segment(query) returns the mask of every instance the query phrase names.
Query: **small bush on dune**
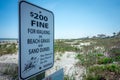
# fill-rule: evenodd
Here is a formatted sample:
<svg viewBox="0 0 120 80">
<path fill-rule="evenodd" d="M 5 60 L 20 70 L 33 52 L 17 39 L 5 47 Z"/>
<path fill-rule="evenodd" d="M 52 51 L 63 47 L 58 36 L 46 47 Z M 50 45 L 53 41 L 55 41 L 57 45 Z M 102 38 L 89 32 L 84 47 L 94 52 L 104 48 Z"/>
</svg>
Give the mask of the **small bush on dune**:
<svg viewBox="0 0 120 80">
<path fill-rule="evenodd" d="M 86 75 L 85 80 L 89 80 L 87 79 L 93 78 L 93 80 L 94 80 L 94 79 L 95 77 L 96 76 L 100 76 L 96 78 L 99 78 L 104 77 L 106 80 L 113 79 L 115 80 L 119 78 L 120 76 L 120 66 L 116 64 L 108 64 L 106 65 L 101 65 L 91 66 L 88 71 L 90 73 L 87 73 L 87 77 Z M 100 79 L 95 79 L 95 80 L 99 80 Z M 89 75 L 90 75 L 90 76 L 89 77 Z M 117 75 L 117 76 L 116 77 L 116 75 Z"/>
<path fill-rule="evenodd" d="M 94 76 L 90 74 L 86 76 L 84 76 L 84 80 L 101 80 L 102 78 L 102 77 L 98 75 L 94 75 Z"/>
<path fill-rule="evenodd" d="M 58 41 L 56 42 L 55 43 L 55 52 L 60 52 L 64 53 L 66 51 L 72 51 L 76 52 L 80 51 L 80 49 L 76 47 L 72 46 L 71 45 L 66 43 L 62 41 Z"/>
<path fill-rule="evenodd" d="M 98 64 L 104 64 L 113 63 L 113 59 L 108 57 L 104 57 L 106 58 L 102 58 L 98 60 Z"/>
<path fill-rule="evenodd" d="M 7 43 L 5 44 L 0 44 L 0 55 L 11 54 L 16 53 L 18 49 L 17 48 L 16 46 L 18 45 L 14 43 Z"/>
<path fill-rule="evenodd" d="M 5 75 L 8 75 L 12 77 L 12 80 L 17 80 L 18 76 L 18 65 L 13 63 L 8 63 L 10 64 L 6 63 L 2 65 L 4 65 L 4 66 L 0 72 L 1 73 Z"/>
<path fill-rule="evenodd" d="M 114 62 L 120 62 L 120 48 L 113 48 L 109 50 L 108 53 L 109 57 L 112 58 Z"/>
<path fill-rule="evenodd" d="M 104 56 L 104 54 L 98 53 L 97 52 L 96 57 L 100 57 Z"/>
<path fill-rule="evenodd" d="M 64 78 L 64 80 L 75 80 L 75 76 L 73 76 L 65 75 Z"/>
</svg>

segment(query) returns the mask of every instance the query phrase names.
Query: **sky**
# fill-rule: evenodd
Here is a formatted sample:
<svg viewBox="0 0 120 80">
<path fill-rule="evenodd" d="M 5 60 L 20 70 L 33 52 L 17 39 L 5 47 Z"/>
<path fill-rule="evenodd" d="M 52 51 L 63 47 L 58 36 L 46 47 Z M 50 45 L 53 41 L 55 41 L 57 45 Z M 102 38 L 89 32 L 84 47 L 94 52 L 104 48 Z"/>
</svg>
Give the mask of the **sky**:
<svg viewBox="0 0 120 80">
<path fill-rule="evenodd" d="M 120 30 L 120 0 L 25 0 L 36 5 L 42 7 L 51 11 L 54 13 L 54 26 L 55 30 L 54 33 L 55 39 L 65 39 L 80 38 L 89 36 L 90 37 L 95 36 L 98 34 L 113 35 L 113 32 L 119 32 Z M 18 0 L 0 0 L 0 38 L 18 38 L 18 33 L 19 35 L 18 28 L 18 15 L 19 17 L 18 10 Z"/>
</svg>

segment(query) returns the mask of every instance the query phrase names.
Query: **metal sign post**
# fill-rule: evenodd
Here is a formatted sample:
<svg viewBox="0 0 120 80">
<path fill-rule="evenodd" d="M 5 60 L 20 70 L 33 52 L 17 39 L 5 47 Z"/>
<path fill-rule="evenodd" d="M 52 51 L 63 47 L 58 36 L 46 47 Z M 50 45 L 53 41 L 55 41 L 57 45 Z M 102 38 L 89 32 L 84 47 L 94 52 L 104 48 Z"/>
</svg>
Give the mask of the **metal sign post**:
<svg viewBox="0 0 120 80">
<path fill-rule="evenodd" d="M 39 73 L 46 72 L 44 71 L 52 67 L 54 63 L 54 17 L 52 12 L 50 11 L 35 5 L 25 1 L 20 1 L 19 4 L 19 77 L 22 79 L 28 79 L 33 76 L 38 75 Z"/>
</svg>

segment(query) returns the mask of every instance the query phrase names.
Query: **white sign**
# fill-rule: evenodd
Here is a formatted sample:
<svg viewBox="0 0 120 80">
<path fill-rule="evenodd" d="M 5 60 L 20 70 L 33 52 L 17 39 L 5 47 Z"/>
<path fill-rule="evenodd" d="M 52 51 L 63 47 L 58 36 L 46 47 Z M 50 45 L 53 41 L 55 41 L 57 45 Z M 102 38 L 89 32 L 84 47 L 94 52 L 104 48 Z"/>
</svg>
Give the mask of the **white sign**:
<svg viewBox="0 0 120 80">
<path fill-rule="evenodd" d="M 43 79 L 44 80 L 64 80 L 64 75 L 63 68 L 57 71 L 51 75 Z"/>
<path fill-rule="evenodd" d="M 30 3 L 25 1 L 21 1 L 20 3 L 19 1 L 19 73 L 21 79 L 26 79 L 30 78 L 30 77 L 38 74 L 52 67 L 54 63 L 54 30 L 54 17 L 52 12 L 42 8 Z"/>
</svg>

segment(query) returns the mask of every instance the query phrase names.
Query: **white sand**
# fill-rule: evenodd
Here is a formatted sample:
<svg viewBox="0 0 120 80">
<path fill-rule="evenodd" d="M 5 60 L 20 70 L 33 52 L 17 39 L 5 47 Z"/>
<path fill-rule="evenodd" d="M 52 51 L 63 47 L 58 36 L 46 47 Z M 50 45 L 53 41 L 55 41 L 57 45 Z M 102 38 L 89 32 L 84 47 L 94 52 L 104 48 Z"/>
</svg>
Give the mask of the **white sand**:
<svg viewBox="0 0 120 80">
<path fill-rule="evenodd" d="M 47 73 L 46 72 L 47 75 L 51 74 L 57 70 L 61 69 L 59 68 L 64 68 L 64 74 L 66 75 L 73 76 L 71 75 L 75 76 L 76 80 L 82 80 L 82 76 L 81 78 L 83 72 L 85 71 L 84 67 L 81 66 L 80 68 L 80 66 L 78 67 L 74 65 L 78 62 L 77 61 L 75 58 L 76 53 L 74 52 L 66 52 L 60 57 L 59 55 L 60 59 L 61 60 L 55 60 L 55 62 L 53 68 L 50 69 L 46 71 Z M 58 58 L 58 55 L 57 56 Z"/>
<path fill-rule="evenodd" d="M 14 63 L 18 64 L 18 54 L 17 53 L 15 54 L 10 54 L 4 55 L 0 57 L 0 63 Z"/>
<path fill-rule="evenodd" d="M 18 54 L 17 53 L 15 54 L 9 54 L 1 56 L 0 57 L 0 80 L 12 80 L 12 77 L 9 75 L 2 74 L 6 71 L 7 68 L 7 70 L 12 69 L 12 72 L 14 69 L 14 72 L 18 64 Z"/>
<path fill-rule="evenodd" d="M 84 67 L 81 66 L 80 68 L 80 66 L 78 67 L 74 65 L 78 62 L 77 61 L 75 58 L 76 53 L 74 52 L 66 52 L 61 55 L 63 56 L 61 56 L 58 54 L 57 54 L 55 59 L 54 66 L 50 69 L 46 71 L 46 74 L 49 75 L 55 72 L 55 71 L 61 69 L 59 68 L 64 68 L 64 74 L 66 75 L 73 76 L 71 75 L 75 76 L 76 80 L 83 80 L 81 78 L 82 74 L 85 70 Z M 16 66 L 18 63 L 18 54 L 7 54 L 9 55 L 4 55 L 0 57 L 0 70 L 2 73 L 5 69 L 7 65 L 8 67 L 8 65 L 14 68 L 13 66 Z M 10 77 L 11 76 L 6 75 L 2 75 L 0 72 L 0 80 L 11 80 Z M 58 58 L 61 60 L 56 60 L 56 58 Z"/>
</svg>

